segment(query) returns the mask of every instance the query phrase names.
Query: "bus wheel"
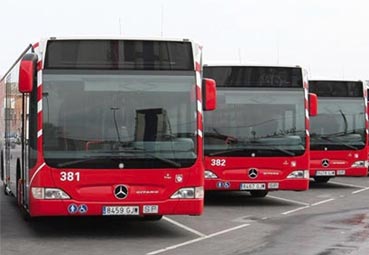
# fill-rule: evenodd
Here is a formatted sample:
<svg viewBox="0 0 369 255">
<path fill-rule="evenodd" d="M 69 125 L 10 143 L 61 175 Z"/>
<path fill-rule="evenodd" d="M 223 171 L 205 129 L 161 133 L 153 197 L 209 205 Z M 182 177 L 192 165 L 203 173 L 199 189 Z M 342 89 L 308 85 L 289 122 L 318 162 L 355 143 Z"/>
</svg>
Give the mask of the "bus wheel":
<svg viewBox="0 0 369 255">
<path fill-rule="evenodd" d="M 330 177 L 322 176 L 320 176 L 316 177 L 318 176 L 314 177 L 314 181 L 317 183 L 327 183 L 329 181 Z"/>
<path fill-rule="evenodd" d="M 22 217 L 24 221 L 29 222 L 33 221 L 35 219 L 33 218 L 32 218 L 28 212 L 22 207 L 20 209 L 21 213 L 21 217 Z"/>
<path fill-rule="evenodd" d="M 157 221 L 161 220 L 163 216 L 161 215 L 145 215 L 144 217 L 143 215 L 143 220 L 146 221 Z"/>
<path fill-rule="evenodd" d="M 251 191 L 250 192 L 251 196 L 253 197 L 260 198 L 265 197 L 268 193 L 268 191 L 264 190 L 253 190 Z"/>
</svg>

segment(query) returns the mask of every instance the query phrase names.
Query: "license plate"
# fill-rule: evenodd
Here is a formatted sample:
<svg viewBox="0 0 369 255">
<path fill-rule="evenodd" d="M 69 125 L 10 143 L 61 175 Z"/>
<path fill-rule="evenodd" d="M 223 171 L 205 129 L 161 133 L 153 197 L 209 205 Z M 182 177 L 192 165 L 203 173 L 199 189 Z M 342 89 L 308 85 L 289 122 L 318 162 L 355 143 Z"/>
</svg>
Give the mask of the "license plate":
<svg viewBox="0 0 369 255">
<path fill-rule="evenodd" d="M 335 176 L 335 171 L 328 171 L 323 170 L 319 171 L 316 171 L 316 176 Z"/>
<path fill-rule="evenodd" d="M 265 183 L 241 183 L 240 188 L 240 190 L 265 190 L 266 188 L 266 187 Z"/>
<path fill-rule="evenodd" d="M 345 175 L 345 170 L 337 170 L 337 175 Z"/>
<path fill-rule="evenodd" d="M 104 206 L 102 212 L 103 215 L 139 215 L 139 207 L 137 206 Z"/>
</svg>

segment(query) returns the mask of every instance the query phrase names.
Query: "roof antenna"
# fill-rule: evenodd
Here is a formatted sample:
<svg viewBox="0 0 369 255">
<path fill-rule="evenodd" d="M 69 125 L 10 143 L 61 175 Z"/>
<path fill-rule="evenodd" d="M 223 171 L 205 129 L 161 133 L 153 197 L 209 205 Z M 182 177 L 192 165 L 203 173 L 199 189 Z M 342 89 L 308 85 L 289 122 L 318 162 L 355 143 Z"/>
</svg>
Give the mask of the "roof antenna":
<svg viewBox="0 0 369 255">
<path fill-rule="evenodd" d="M 119 34 L 122 35 L 122 30 L 121 21 L 121 17 L 119 17 Z"/>
<path fill-rule="evenodd" d="M 241 48 L 238 48 L 239 61 L 241 65 L 242 63 L 242 59 L 241 52 Z"/>
<path fill-rule="evenodd" d="M 164 16 L 164 8 L 162 4 L 161 7 L 161 37 L 163 37 L 163 30 Z"/>
<path fill-rule="evenodd" d="M 277 29 L 276 38 L 276 62 L 277 66 L 279 66 L 280 58 L 280 38 L 279 29 Z"/>
</svg>

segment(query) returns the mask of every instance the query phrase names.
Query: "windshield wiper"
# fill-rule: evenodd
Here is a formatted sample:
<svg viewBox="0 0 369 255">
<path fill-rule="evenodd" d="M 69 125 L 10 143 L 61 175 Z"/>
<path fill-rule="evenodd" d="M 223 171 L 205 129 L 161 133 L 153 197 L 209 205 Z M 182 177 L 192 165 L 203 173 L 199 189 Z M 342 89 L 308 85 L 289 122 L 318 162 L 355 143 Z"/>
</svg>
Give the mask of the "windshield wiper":
<svg viewBox="0 0 369 255">
<path fill-rule="evenodd" d="M 355 150 L 359 150 L 358 148 L 352 145 L 346 143 L 331 139 L 331 137 L 335 137 L 333 136 L 316 136 L 311 138 L 315 139 L 319 139 L 324 140 L 331 142 L 332 142 L 332 145 L 342 145 L 348 148 Z"/>
<path fill-rule="evenodd" d="M 146 156 L 151 157 L 149 158 L 160 160 L 160 161 L 168 164 L 173 167 L 180 168 L 181 164 L 173 160 L 161 157 L 145 151 L 144 149 L 133 147 L 122 147 L 122 148 L 114 150 L 95 151 L 97 152 L 95 153 L 108 153 L 115 154 L 124 153 L 133 154 L 139 152 L 137 153 L 142 153 Z M 69 161 L 63 163 L 59 163 L 57 167 L 63 167 L 75 164 L 84 163 L 90 161 L 102 159 L 107 160 L 115 160 L 118 158 L 114 157 L 109 157 L 109 155 L 98 155 L 100 156 L 95 156 Z"/>
<path fill-rule="evenodd" d="M 284 153 L 285 155 L 294 156 L 295 156 L 295 153 L 291 151 L 285 149 L 272 145 L 268 145 L 268 147 L 264 148 L 246 148 L 248 147 L 230 149 L 221 151 L 214 152 L 209 154 L 209 156 L 214 156 L 218 155 L 231 153 L 235 152 L 239 152 L 251 150 L 275 150 Z M 255 141 L 251 143 L 260 143 L 256 141 Z"/>
<path fill-rule="evenodd" d="M 227 144 L 234 144 L 238 142 L 238 139 L 236 137 L 220 133 L 217 129 L 213 128 L 211 129 L 215 132 L 205 132 L 204 134 L 205 138 L 207 136 L 212 138 L 216 138 L 217 139 L 222 140 Z"/>
<path fill-rule="evenodd" d="M 161 157 L 156 155 L 152 153 L 150 153 L 141 148 L 133 147 L 123 147 L 116 150 L 102 151 L 100 151 L 98 152 L 109 153 L 117 154 L 122 153 L 142 153 L 146 156 L 148 156 L 153 159 L 156 159 L 168 164 L 177 168 L 181 168 L 181 164 L 173 160 L 166 158 Z"/>
<path fill-rule="evenodd" d="M 344 134 L 347 134 L 348 128 L 348 123 L 347 119 L 345 115 L 341 109 L 339 109 L 339 111 L 344 121 L 344 126 L 345 124 L 344 130 Z"/>
<path fill-rule="evenodd" d="M 64 167 L 76 164 L 83 163 L 90 161 L 102 159 L 107 159 L 112 160 L 112 158 L 107 158 L 104 156 L 96 156 L 92 157 L 89 157 L 81 159 L 80 159 L 69 161 L 62 163 L 57 164 L 58 167 Z"/>
<path fill-rule="evenodd" d="M 329 137 L 327 138 L 335 137 L 339 137 L 348 135 L 355 134 L 361 135 L 359 131 L 360 130 L 365 131 L 363 129 L 360 129 L 356 130 L 351 130 L 349 131 L 347 130 L 335 133 L 327 134 L 328 135 L 323 135 L 323 137 Z M 320 135 L 316 134 L 315 135 L 315 136 L 320 137 Z"/>
</svg>

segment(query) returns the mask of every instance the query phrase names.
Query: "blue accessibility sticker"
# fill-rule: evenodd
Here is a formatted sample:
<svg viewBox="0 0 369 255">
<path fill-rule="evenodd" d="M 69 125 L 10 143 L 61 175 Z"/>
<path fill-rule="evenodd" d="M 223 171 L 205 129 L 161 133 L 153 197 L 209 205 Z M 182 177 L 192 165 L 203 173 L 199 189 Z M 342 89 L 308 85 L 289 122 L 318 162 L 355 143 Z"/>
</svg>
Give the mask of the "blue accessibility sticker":
<svg viewBox="0 0 369 255">
<path fill-rule="evenodd" d="M 68 212 L 71 214 L 73 214 L 77 213 L 78 210 L 78 206 L 75 204 L 70 204 L 68 207 Z"/>
<path fill-rule="evenodd" d="M 230 182 L 225 182 L 219 181 L 216 183 L 216 187 L 219 189 L 229 189 L 230 187 Z"/>
<path fill-rule="evenodd" d="M 87 205 L 83 204 L 79 206 L 79 213 L 83 214 L 87 213 L 88 209 Z"/>
</svg>

